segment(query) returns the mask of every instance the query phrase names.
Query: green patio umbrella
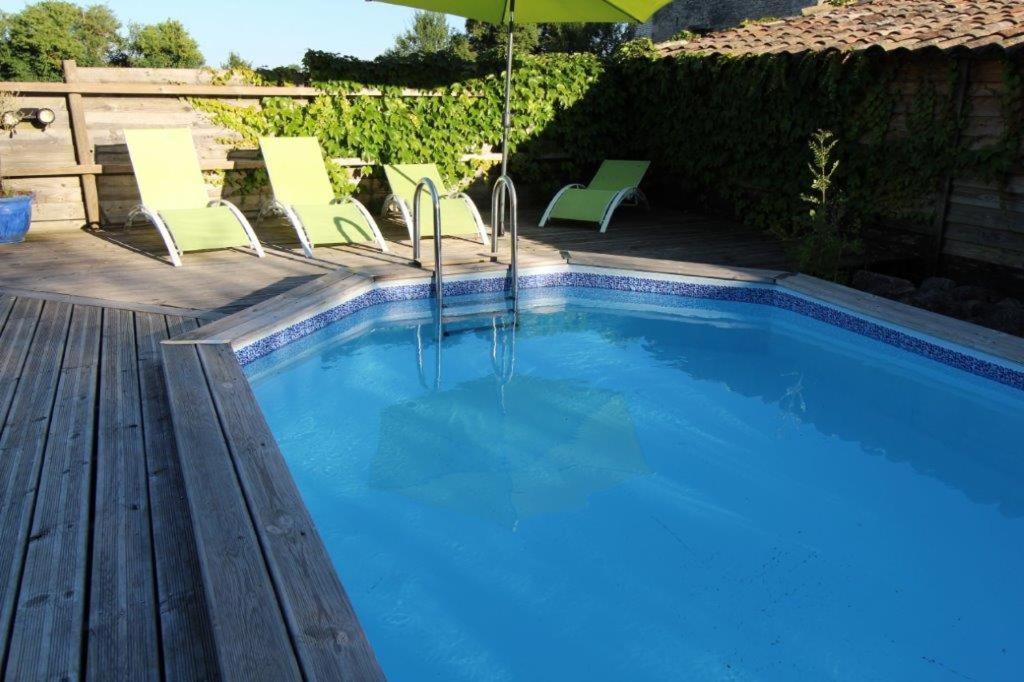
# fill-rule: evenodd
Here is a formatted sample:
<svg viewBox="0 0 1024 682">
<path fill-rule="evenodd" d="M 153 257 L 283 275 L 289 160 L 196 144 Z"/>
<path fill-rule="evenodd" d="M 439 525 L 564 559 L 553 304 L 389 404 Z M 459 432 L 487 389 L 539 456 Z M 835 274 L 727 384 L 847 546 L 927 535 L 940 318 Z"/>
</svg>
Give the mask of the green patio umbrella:
<svg viewBox="0 0 1024 682">
<path fill-rule="evenodd" d="M 508 42 L 502 148 L 502 175 L 506 175 L 508 162 L 508 142 L 511 119 L 510 107 L 513 42 L 513 30 L 516 23 L 622 23 L 643 22 L 649 19 L 652 14 L 672 0 L 377 0 L 383 2 L 461 16 L 498 25 L 505 24 L 508 28 Z"/>
</svg>

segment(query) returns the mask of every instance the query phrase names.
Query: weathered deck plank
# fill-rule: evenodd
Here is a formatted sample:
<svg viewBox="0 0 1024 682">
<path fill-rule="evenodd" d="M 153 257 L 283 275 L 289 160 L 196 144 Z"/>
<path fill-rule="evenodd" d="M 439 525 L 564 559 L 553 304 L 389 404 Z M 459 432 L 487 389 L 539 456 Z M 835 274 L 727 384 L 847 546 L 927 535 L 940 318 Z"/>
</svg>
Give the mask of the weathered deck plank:
<svg viewBox="0 0 1024 682">
<path fill-rule="evenodd" d="M 21 377 L 17 384 L 0 440 L 0 562 L 0 628 L 9 633 L 18 597 L 22 571 L 34 509 L 41 466 L 72 309 L 68 304 L 47 302 L 42 308 Z M 9 640 L 5 637 L 0 644 L 2 650 L 0 660 L 6 660 Z"/>
<path fill-rule="evenodd" d="M 314 524 L 245 377 L 228 344 L 198 346 L 199 353 L 234 463 L 261 541 L 269 570 L 285 607 L 284 611 L 305 677 L 318 680 L 384 680 L 383 675 Z"/>
<path fill-rule="evenodd" d="M 16 300 L 14 296 L 5 294 L 0 294 L 0 333 L 4 329 L 8 317 L 13 307 Z"/>
<path fill-rule="evenodd" d="M 43 301 L 18 299 L 12 306 L 0 337 L 0 430 L 4 427 L 29 349 L 30 342 L 35 331 L 43 305 Z"/>
<path fill-rule="evenodd" d="M 133 312 L 109 308 L 104 315 L 100 375 L 92 568 L 90 598 L 87 679 L 108 679 L 112 676 L 131 680 L 160 679 L 160 657 L 156 597 L 149 515 L 149 505 Z"/>
<path fill-rule="evenodd" d="M 101 323 L 101 309 L 93 307 L 75 307 L 63 359 L 38 492 L 38 500 L 30 537 L 6 670 L 8 679 L 51 679 L 74 680 L 80 679 L 86 596 L 86 562 L 91 512 L 91 471 Z"/>
<path fill-rule="evenodd" d="M 168 680 L 208 680 L 217 678 L 217 665 L 206 607 L 191 520 L 185 495 L 168 403 L 162 365 L 161 344 L 168 336 L 168 326 L 174 335 L 196 327 L 195 319 L 137 312 L 135 316 L 143 427 L 148 477 L 164 671 Z"/>
<path fill-rule="evenodd" d="M 209 312 L 167 306 L 151 305 L 108 300 L 99 298 L 72 294 L 43 292 L 7 286 L 0 284 L 0 293 L 12 298 L 36 298 L 45 300 L 60 301 L 79 306 L 84 306 L 100 308 L 114 308 L 142 312 L 147 312 L 172 316 L 185 316 L 195 318 L 206 318 L 211 316 Z"/>
<path fill-rule="evenodd" d="M 296 287 L 235 314 L 214 321 L 190 333 L 174 336 L 175 341 L 192 342 L 200 340 L 208 344 L 213 338 L 222 339 L 216 342 L 222 343 L 265 325 L 268 318 L 272 318 L 277 310 L 294 305 L 297 300 L 310 300 L 325 289 L 335 289 L 338 282 L 355 281 L 370 283 L 368 279 L 356 275 L 346 270 L 337 270 L 331 273 Z"/>
<path fill-rule="evenodd" d="M 210 619 L 216 643 L 220 673 L 226 679 L 299 680 L 302 676 L 270 576 L 266 572 L 262 550 L 236 475 L 196 347 L 191 345 L 164 345 L 162 352 L 176 439 L 193 522 Z"/>
<path fill-rule="evenodd" d="M 342 267 L 361 275 L 382 267 L 410 268 L 412 250 L 405 227 L 386 220 L 380 224 L 392 253 L 383 254 L 361 245 L 317 247 L 312 260 L 303 257 L 292 230 L 270 224 L 261 225 L 260 237 L 269 245 L 264 260 L 238 250 L 188 254 L 181 269 L 167 265 L 164 248 L 155 230 L 147 226 L 129 230 L 30 234 L 25 243 L 0 251 L 0 287 L 73 295 L 85 293 L 109 301 L 120 301 L 136 308 L 142 305 L 236 312 Z M 622 211 L 605 235 L 588 225 L 556 224 L 538 228 L 539 211 L 524 209 L 521 213 L 520 264 L 557 258 L 560 251 L 682 260 L 732 266 L 785 269 L 788 260 L 781 246 L 768 236 L 735 223 L 677 210 Z M 446 264 L 483 261 L 487 246 L 465 239 L 445 239 Z M 502 237 L 498 252 L 506 258 L 510 248 L 508 236 Z M 427 243 L 422 251 L 428 265 L 432 252 Z"/>
</svg>

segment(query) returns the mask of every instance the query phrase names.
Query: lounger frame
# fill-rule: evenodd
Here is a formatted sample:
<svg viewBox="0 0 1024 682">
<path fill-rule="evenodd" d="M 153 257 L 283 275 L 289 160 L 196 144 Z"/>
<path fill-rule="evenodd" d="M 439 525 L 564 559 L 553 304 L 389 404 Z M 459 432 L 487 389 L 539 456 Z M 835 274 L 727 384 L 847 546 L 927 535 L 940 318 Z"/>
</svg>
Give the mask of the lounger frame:
<svg viewBox="0 0 1024 682">
<path fill-rule="evenodd" d="M 131 209 L 125 220 L 125 229 L 131 227 L 137 217 L 145 217 L 158 231 L 166 247 L 173 266 L 178 267 L 182 266 L 181 256 L 185 253 L 178 246 L 171 232 L 157 210 L 152 209 L 144 204 L 140 204 Z M 227 208 L 240 224 L 250 243 L 250 247 L 259 258 L 263 258 L 265 253 L 249 222 L 237 207 L 230 201 L 223 199 L 209 201 L 207 208 L 222 206 Z"/>
<path fill-rule="evenodd" d="M 649 209 L 649 202 L 646 196 L 638 186 L 622 189 L 613 196 L 603 211 L 601 220 L 599 222 L 599 233 L 605 233 L 612 217 L 617 208 L 625 202 L 630 201 Z M 560 189 L 546 208 L 539 223 L 539 227 L 545 227 L 551 218 L 551 214 L 561 197 L 568 191 L 572 189 L 586 189 L 586 186 L 580 183 L 572 183 Z"/>
<path fill-rule="evenodd" d="M 412 213 L 404 199 L 396 194 L 390 194 L 384 200 L 381 211 L 380 216 L 385 217 L 389 211 L 393 209 L 398 211 L 408 231 L 410 240 L 413 240 L 413 220 Z M 477 229 L 481 243 L 488 244 L 486 228 L 479 212 L 475 204 L 465 192 L 453 192 L 444 198 L 462 199 L 468 207 Z"/>
<path fill-rule="evenodd" d="M 305 256 L 312 259 L 314 245 L 304 225 L 293 207 L 285 204 L 276 199 L 271 199 L 262 206 L 257 217 L 256 225 L 257 229 L 264 218 L 275 215 L 284 216 L 296 232 Z M 360 214 L 366 221 L 374 236 L 375 241 L 383 253 L 388 253 L 389 249 L 376 222 L 370 213 L 362 203 L 352 197 L 340 197 L 332 200 L 330 204 L 339 204 L 352 203 Z"/>
</svg>

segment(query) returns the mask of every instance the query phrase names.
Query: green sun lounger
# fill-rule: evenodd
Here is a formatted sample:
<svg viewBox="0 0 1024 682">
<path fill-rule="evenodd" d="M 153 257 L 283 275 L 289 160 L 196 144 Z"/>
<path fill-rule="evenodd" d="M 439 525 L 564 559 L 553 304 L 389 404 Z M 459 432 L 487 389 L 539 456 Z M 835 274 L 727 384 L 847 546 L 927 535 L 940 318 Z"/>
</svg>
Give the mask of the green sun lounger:
<svg viewBox="0 0 1024 682">
<path fill-rule="evenodd" d="M 540 227 L 544 227 L 551 218 L 599 223 L 602 234 L 606 231 L 614 211 L 625 201 L 633 201 L 647 205 L 647 200 L 638 187 L 649 167 L 650 161 L 605 160 L 602 164 L 590 184 L 585 187 L 581 184 L 570 184 L 559 191 L 548 206 L 540 222 Z"/>
<path fill-rule="evenodd" d="M 386 198 L 383 206 L 382 215 L 392 208 L 396 208 L 402 216 L 409 232 L 410 239 L 413 239 L 413 209 L 416 186 L 425 177 L 433 181 L 441 197 L 440 201 L 442 230 L 443 236 L 466 235 L 477 234 L 482 243 L 487 244 L 486 230 L 479 212 L 470 198 L 464 193 L 448 192 L 436 166 L 432 164 L 402 164 L 384 166 L 385 173 L 393 193 Z M 423 214 L 422 237 L 434 236 L 433 214 L 429 197 L 426 192 L 420 203 Z"/>
<path fill-rule="evenodd" d="M 186 252 L 249 246 L 261 258 L 264 253 L 249 223 L 238 209 L 227 200 L 209 200 L 190 130 L 186 128 L 167 129 L 132 129 L 124 132 L 142 203 L 129 213 L 125 226 L 130 226 L 137 217 L 145 217 L 158 229 L 175 267 L 181 265 L 181 256 Z"/>
<path fill-rule="evenodd" d="M 266 215 L 283 214 L 295 230 L 306 257 L 313 257 L 312 247 L 323 244 L 343 244 L 373 242 L 385 253 L 389 250 L 373 218 L 362 204 L 353 198 L 335 198 L 317 138 L 310 137 L 268 137 L 260 139 L 260 145 L 273 191 L 273 199 L 264 206 L 256 225 Z"/>
</svg>

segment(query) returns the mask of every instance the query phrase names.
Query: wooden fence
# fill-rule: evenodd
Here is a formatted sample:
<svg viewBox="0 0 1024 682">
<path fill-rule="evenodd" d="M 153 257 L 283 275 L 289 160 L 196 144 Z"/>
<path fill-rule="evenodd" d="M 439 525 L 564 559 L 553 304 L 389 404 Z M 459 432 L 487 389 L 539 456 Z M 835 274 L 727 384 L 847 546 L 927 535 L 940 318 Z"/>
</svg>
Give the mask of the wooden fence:
<svg viewBox="0 0 1024 682">
<path fill-rule="evenodd" d="M 1002 266 L 1018 286 L 1024 287 L 1024 144 L 1017 151 L 1016 161 L 1007 176 L 986 178 L 959 175 L 946 178 L 936 200 L 935 222 L 924 236 L 934 260 L 942 259 L 946 265 L 957 265 L 970 268 L 982 263 Z M 1008 116 L 1018 119 L 1024 112 L 1007 111 L 1006 95 L 1008 62 L 1000 55 L 972 55 L 967 53 L 956 57 L 962 60 L 957 82 L 947 84 L 949 90 L 938 95 L 952 97 L 956 110 L 967 117 L 960 142 L 972 149 L 982 149 L 1001 142 L 1008 126 L 1021 125 L 1021 120 L 1008 120 Z M 906 68 L 899 85 L 908 107 L 923 82 L 948 81 L 949 57 L 936 55 L 916 60 Z M 1021 70 L 1022 53 L 1017 52 L 1013 68 Z M 895 54 L 888 58 L 905 59 L 905 55 Z"/>
<path fill-rule="evenodd" d="M 947 255 L 1009 267 L 1017 271 L 1024 284 L 1024 145 L 1018 151 L 1016 163 L 1006 178 L 988 180 L 966 177 L 950 178 L 945 213 L 939 216 L 942 226 L 939 236 L 941 252 Z M 1009 80 L 1005 71 L 1007 64 L 1000 58 L 971 60 L 962 95 L 969 119 L 964 134 L 972 147 L 976 148 L 997 141 L 1007 126 L 1024 126 L 1024 111 L 1003 112 L 1003 100 Z M 1024 73 L 1024 55 L 1019 50 L 1014 57 L 1017 73 Z M 1015 120 L 1006 120 L 1007 112 Z"/>
<path fill-rule="evenodd" d="M 16 91 L 19 107 L 44 107 L 54 110 L 57 119 L 43 131 L 27 123 L 19 125 L 14 135 L 0 139 L 0 169 L 11 188 L 36 192 L 32 232 L 75 229 L 87 226 L 120 224 L 139 198 L 123 136 L 125 128 L 191 127 L 203 170 L 231 172 L 263 168 L 256 150 L 235 149 L 241 138 L 238 133 L 213 124 L 208 116 L 192 107 L 186 98 L 203 97 L 239 106 L 260 106 L 260 98 L 282 96 L 304 101 L 320 93 L 313 87 L 265 87 L 232 82 L 214 84 L 214 71 L 184 69 L 84 68 L 66 60 L 63 83 L 0 83 L 0 90 Z M 230 196 L 245 212 L 254 212 L 265 197 L 255 195 Z M 211 181 L 208 187 L 211 198 L 220 198 L 225 184 Z M 335 160 L 344 166 L 363 166 L 373 162 L 355 158 Z M 433 93 L 407 89 L 406 96 L 437 96 Z M 353 95 L 371 97 L 380 96 L 380 91 L 364 90 Z M 487 150 L 482 150 L 474 158 L 498 158 Z"/>
</svg>

